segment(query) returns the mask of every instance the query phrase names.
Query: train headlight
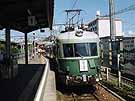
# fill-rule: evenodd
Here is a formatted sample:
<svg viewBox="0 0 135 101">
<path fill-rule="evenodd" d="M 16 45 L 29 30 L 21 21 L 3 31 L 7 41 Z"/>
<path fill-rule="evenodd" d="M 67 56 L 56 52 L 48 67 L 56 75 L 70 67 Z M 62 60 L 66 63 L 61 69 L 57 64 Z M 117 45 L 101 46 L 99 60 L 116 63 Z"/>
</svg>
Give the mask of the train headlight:
<svg viewBox="0 0 135 101">
<path fill-rule="evenodd" d="M 75 34 L 76 36 L 81 37 L 83 36 L 83 30 L 79 29 L 78 29 Z"/>
<path fill-rule="evenodd" d="M 90 78 L 93 76 L 91 75 L 87 76 Z"/>
<path fill-rule="evenodd" d="M 71 78 L 68 76 L 66 76 L 67 80 L 69 80 Z"/>
<path fill-rule="evenodd" d="M 99 80 L 99 78 L 96 78 L 97 83 Z"/>
<path fill-rule="evenodd" d="M 82 75 L 83 81 L 86 82 L 87 81 L 87 77 L 84 73 L 84 75 Z"/>
<path fill-rule="evenodd" d="M 76 80 L 82 80 L 82 77 L 80 76 L 76 76 Z"/>
<path fill-rule="evenodd" d="M 102 80 L 101 76 L 99 79 L 100 80 Z"/>
</svg>

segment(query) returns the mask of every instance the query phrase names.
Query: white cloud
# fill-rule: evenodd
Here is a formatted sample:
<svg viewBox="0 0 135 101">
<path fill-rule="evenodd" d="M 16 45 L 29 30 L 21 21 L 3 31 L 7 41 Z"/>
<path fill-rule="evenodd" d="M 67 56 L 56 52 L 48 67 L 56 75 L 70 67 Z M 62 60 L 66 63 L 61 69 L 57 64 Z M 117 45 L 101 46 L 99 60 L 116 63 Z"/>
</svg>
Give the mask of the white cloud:
<svg viewBox="0 0 135 101">
<path fill-rule="evenodd" d="M 124 36 L 127 37 L 135 37 L 135 32 L 131 30 L 126 33 L 124 33 Z"/>
<path fill-rule="evenodd" d="M 132 31 L 128 31 L 128 34 L 135 34 L 135 32 Z"/>
</svg>

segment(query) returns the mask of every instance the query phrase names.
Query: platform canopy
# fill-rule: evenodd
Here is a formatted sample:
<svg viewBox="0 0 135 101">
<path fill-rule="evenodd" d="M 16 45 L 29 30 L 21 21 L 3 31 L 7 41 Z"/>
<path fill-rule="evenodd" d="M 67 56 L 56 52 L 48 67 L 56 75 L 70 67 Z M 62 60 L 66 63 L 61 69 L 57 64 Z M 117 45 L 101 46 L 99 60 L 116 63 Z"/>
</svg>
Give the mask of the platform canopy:
<svg viewBox="0 0 135 101">
<path fill-rule="evenodd" d="M 54 0 L 0 0 L 0 29 L 10 27 L 10 29 L 12 29 L 20 31 L 26 33 L 42 28 L 46 28 L 47 27 L 52 28 L 53 19 L 54 7 Z"/>
</svg>

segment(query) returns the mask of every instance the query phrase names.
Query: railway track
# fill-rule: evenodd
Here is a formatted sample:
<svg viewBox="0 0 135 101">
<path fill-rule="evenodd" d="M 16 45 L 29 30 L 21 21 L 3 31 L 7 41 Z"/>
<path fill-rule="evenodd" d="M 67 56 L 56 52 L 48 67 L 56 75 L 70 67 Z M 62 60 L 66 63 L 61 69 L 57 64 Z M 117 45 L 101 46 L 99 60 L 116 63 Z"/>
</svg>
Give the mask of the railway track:
<svg viewBox="0 0 135 101">
<path fill-rule="evenodd" d="M 74 93 L 70 93 L 72 94 L 64 94 L 63 97 L 62 96 L 59 100 L 58 98 L 57 101 L 100 101 L 100 100 L 97 96 L 97 95 L 89 93 L 85 93 L 85 94 L 78 95 Z"/>
<path fill-rule="evenodd" d="M 100 83 L 95 86 L 75 86 L 67 87 L 62 84 L 62 86 L 58 78 L 57 73 L 58 72 L 55 72 L 56 82 L 57 97 L 57 101 L 122 101 L 119 97 L 116 97 L 118 96 L 111 93 L 111 92 L 107 90 L 102 86 L 101 85 Z M 122 100 L 124 101 L 126 100 Z"/>
<path fill-rule="evenodd" d="M 71 86 L 69 87 L 65 86 L 67 87 L 63 86 L 57 85 L 57 101 L 100 101 L 98 97 L 95 92 L 96 91 L 96 87 L 94 86 L 87 86 L 89 85 L 85 86 L 87 85 L 83 86 Z"/>
<path fill-rule="evenodd" d="M 61 90 L 62 89 L 57 90 L 57 101 L 100 101 L 100 99 L 99 99 L 97 94 L 96 96 L 95 89 L 96 91 L 95 87 L 94 89 L 91 87 L 87 87 L 89 86 L 85 87 L 87 86 L 83 87 L 79 87 L 81 88 L 75 87 L 70 87 L 70 89 L 66 90 L 68 89 L 64 90 L 63 89 Z"/>
<path fill-rule="evenodd" d="M 121 76 L 121 84 L 124 84 L 129 85 L 134 88 L 135 88 L 135 81 L 125 77 Z M 118 79 L 118 75 L 114 74 L 109 72 L 109 79 L 112 80 L 117 80 Z M 102 75 L 103 79 L 106 79 L 106 73 L 104 72 L 102 72 Z"/>
<path fill-rule="evenodd" d="M 63 90 L 62 87 L 60 91 L 60 89 L 57 89 L 57 101 L 126 101 L 119 96 L 110 90 L 105 87 L 104 89 L 103 85 L 99 84 L 97 84 L 96 87 L 94 85 L 92 89 L 92 87 L 88 87 L 87 85 L 87 87 L 83 87 L 81 86 L 80 88 L 76 87 L 71 88 L 70 86 L 70 90 Z"/>
</svg>

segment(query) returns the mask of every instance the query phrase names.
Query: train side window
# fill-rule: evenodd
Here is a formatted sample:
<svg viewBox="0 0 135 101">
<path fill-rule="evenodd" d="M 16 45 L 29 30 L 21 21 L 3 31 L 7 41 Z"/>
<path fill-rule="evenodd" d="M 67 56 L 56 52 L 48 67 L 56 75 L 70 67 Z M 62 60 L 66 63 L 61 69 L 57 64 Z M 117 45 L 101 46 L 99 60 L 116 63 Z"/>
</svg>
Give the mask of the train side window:
<svg viewBox="0 0 135 101">
<path fill-rule="evenodd" d="M 60 46 L 58 44 L 57 46 L 57 54 L 58 52 L 57 56 L 61 56 L 60 50 Z"/>
<path fill-rule="evenodd" d="M 90 43 L 91 55 L 92 56 L 97 56 L 97 44 L 95 43 Z"/>
<path fill-rule="evenodd" d="M 64 57 L 74 57 L 73 52 L 73 44 L 63 44 Z"/>
</svg>

